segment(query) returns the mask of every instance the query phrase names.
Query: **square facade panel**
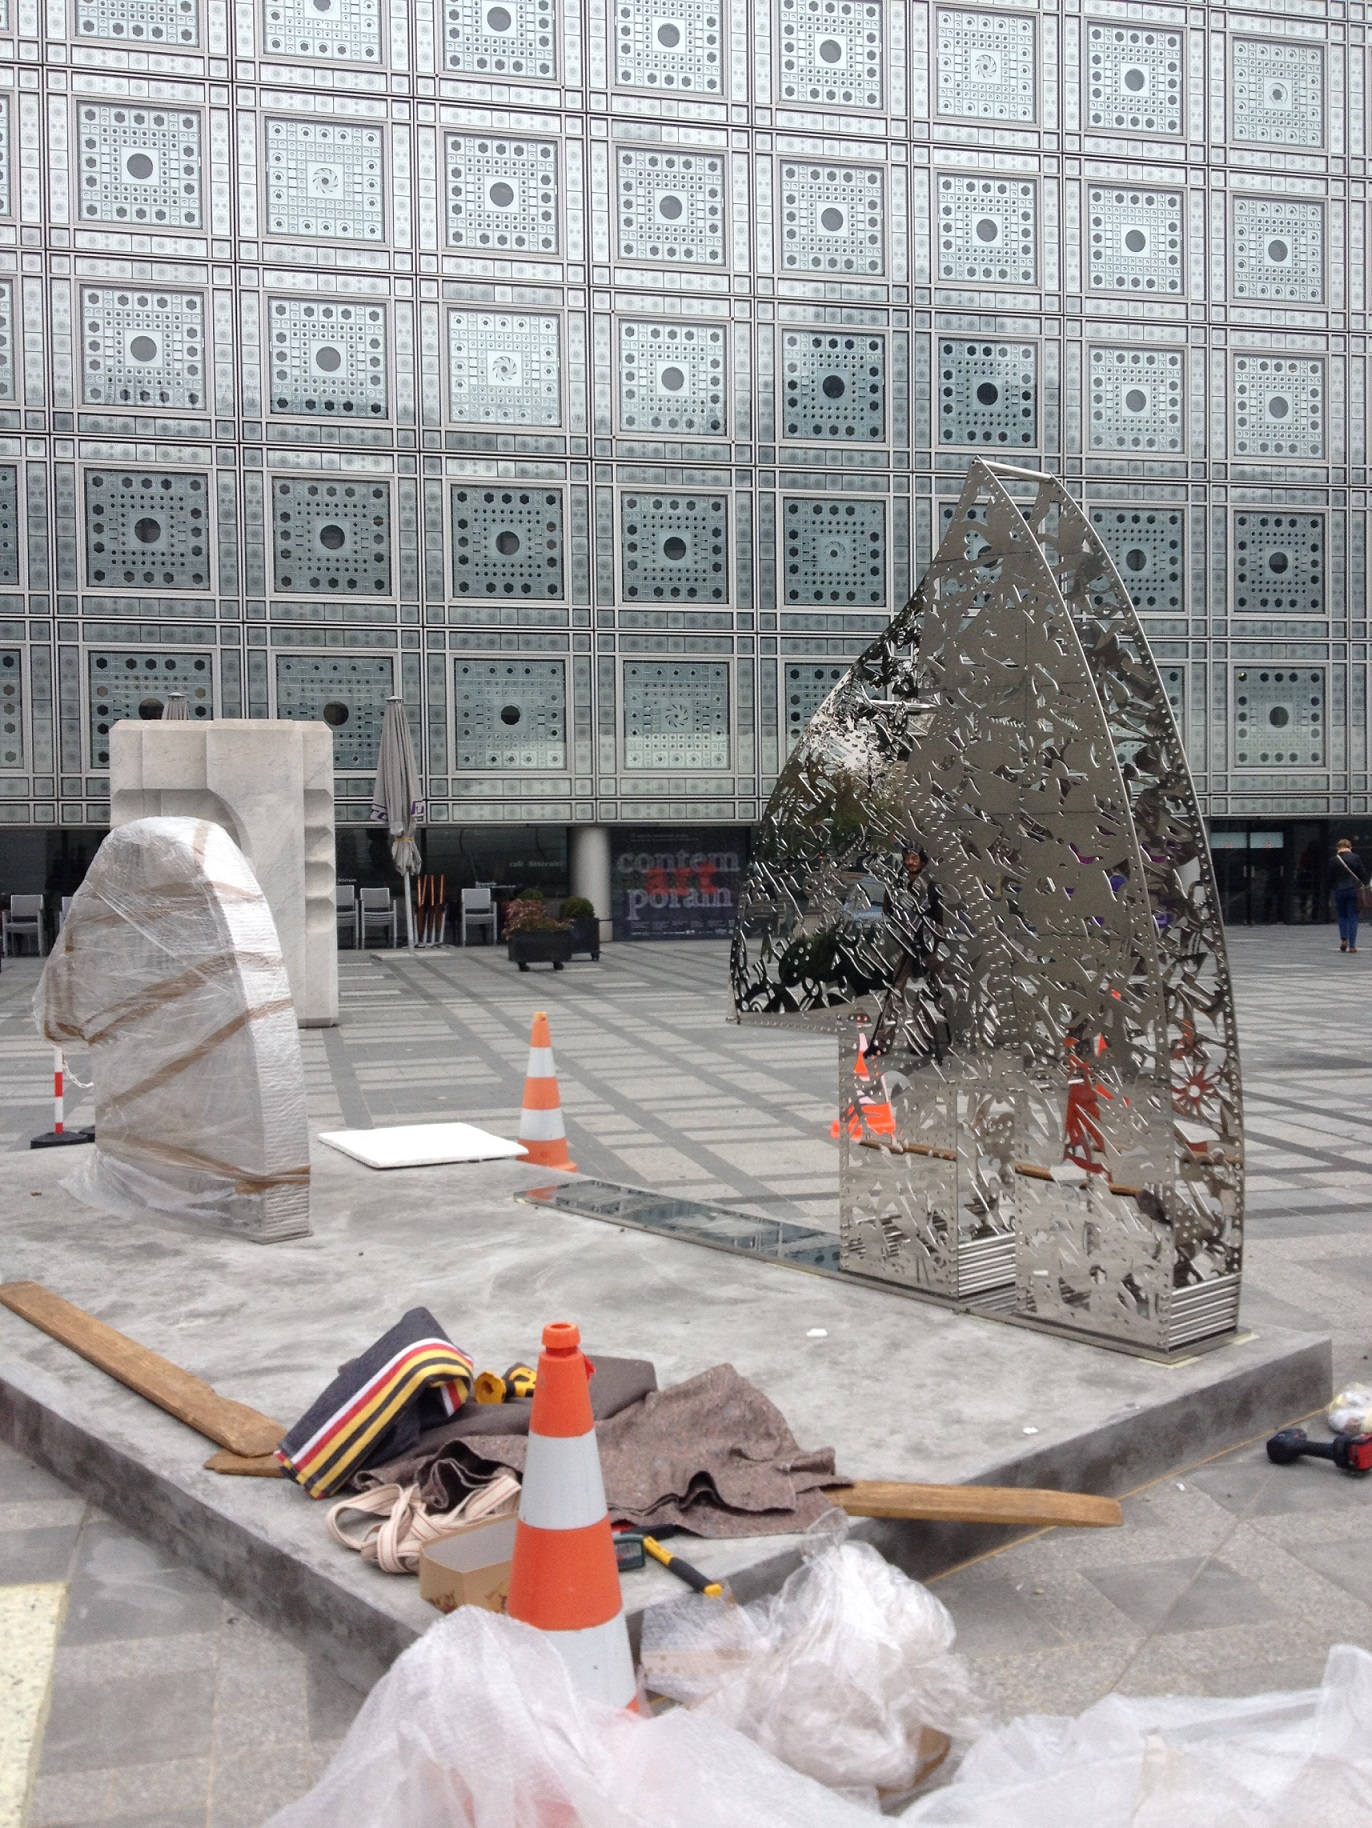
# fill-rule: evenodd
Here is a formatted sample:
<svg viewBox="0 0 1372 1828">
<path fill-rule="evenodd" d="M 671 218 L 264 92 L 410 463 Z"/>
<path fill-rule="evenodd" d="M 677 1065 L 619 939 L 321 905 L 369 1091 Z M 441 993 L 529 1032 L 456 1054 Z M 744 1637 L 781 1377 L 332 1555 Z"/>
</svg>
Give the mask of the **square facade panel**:
<svg viewBox="0 0 1372 1828">
<path fill-rule="evenodd" d="M 197 0 L 75 0 L 75 29 L 78 37 L 85 40 L 185 48 L 198 46 L 200 38 Z"/>
<path fill-rule="evenodd" d="M 447 231 L 449 244 L 474 252 L 508 253 L 512 251 L 555 254 L 559 248 L 557 148 L 553 143 L 498 137 L 449 135 L 446 144 L 447 194 Z"/>
<path fill-rule="evenodd" d="M 479 772 L 529 769 L 560 770 L 567 767 L 566 662 L 558 660 L 462 660 L 454 662 L 453 675 L 458 770 Z"/>
<path fill-rule="evenodd" d="M 1326 606 L 1326 524 L 1322 514 L 1240 511 L 1233 515 L 1233 554 L 1231 564 L 1235 615 L 1323 614 Z"/>
<path fill-rule="evenodd" d="M 624 600 L 675 603 L 725 602 L 729 599 L 728 529 L 725 497 L 683 493 L 661 494 L 632 494 L 621 497 L 621 589 Z"/>
<path fill-rule="evenodd" d="M 201 294 L 128 287 L 83 288 L 81 296 L 83 393 L 86 403 L 111 408 L 140 408 L 203 412 L 207 409 L 206 382 L 207 353 L 204 300 Z"/>
<path fill-rule="evenodd" d="M 886 338 L 865 333 L 788 330 L 782 336 L 783 389 L 783 434 L 787 439 L 880 442 L 885 429 Z"/>
<path fill-rule="evenodd" d="M 462 486 L 451 490 L 453 588 L 459 598 L 514 599 L 551 602 L 564 599 L 564 502 L 560 489 Z"/>
<path fill-rule="evenodd" d="M 375 770 L 386 701 L 394 691 L 394 661 L 389 657 L 279 654 L 276 658 L 276 716 L 282 719 L 325 722 L 333 732 L 335 770 Z"/>
<path fill-rule="evenodd" d="M 450 416 L 459 421 L 494 425 L 555 426 L 562 424 L 558 318 L 501 312 L 453 311 L 448 315 Z"/>
<path fill-rule="evenodd" d="M 723 23 L 720 0 L 614 0 L 614 79 L 621 86 L 700 96 L 716 96 L 722 93 Z"/>
<path fill-rule="evenodd" d="M 18 531 L 18 476 L 15 467 L 0 467 L 0 584 L 16 585 L 20 582 Z"/>
<path fill-rule="evenodd" d="M 936 14 L 937 112 L 946 116 L 1008 122 L 1032 122 L 1037 118 L 1035 25 L 1032 17 L 1015 17 L 978 11 L 940 10 Z"/>
<path fill-rule="evenodd" d="M 1037 348 L 1033 344 L 945 339 L 938 344 L 938 440 L 940 444 L 1025 450 L 1037 443 Z"/>
<path fill-rule="evenodd" d="M 620 428 L 640 434 L 719 436 L 726 432 L 726 342 L 724 329 L 719 325 L 623 322 L 619 327 Z"/>
<path fill-rule="evenodd" d="M 210 587 L 209 487 L 205 475 L 160 470 L 88 470 L 85 477 L 86 567 L 88 585 L 101 590 L 140 589 L 204 590 Z"/>
<path fill-rule="evenodd" d="M 1139 615 L 1184 613 L 1184 513 L 1170 508 L 1096 507 L 1089 510 L 1090 522 L 1113 561 Z"/>
<path fill-rule="evenodd" d="M 197 113 L 158 108 L 81 104 L 78 109 L 78 212 L 82 220 L 132 227 L 159 228 L 200 227 L 202 219 L 201 124 Z"/>
<path fill-rule="evenodd" d="M 20 649 L 10 648 L 0 650 L 0 769 L 22 769 L 25 765 L 23 686 L 23 657 Z"/>
<path fill-rule="evenodd" d="M 883 95 L 883 5 L 877 0 L 780 0 L 777 26 L 779 41 L 779 95 L 784 103 L 880 109 Z"/>
<path fill-rule="evenodd" d="M 1287 40 L 1260 40 L 1236 39 L 1231 48 L 1231 131 L 1236 140 L 1256 141 L 1274 147 L 1321 147 L 1324 143 L 1324 67 L 1322 50 L 1315 46 L 1295 44 Z"/>
<path fill-rule="evenodd" d="M 1184 449 L 1185 428 L 1183 415 L 1184 355 L 1180 349 L 1122 349 L 1093 347 L 1089 353 L 1089 446 L 1090 450 L 1177 453 Z"/>
<path fill-rule="evenodd" d="M 92 767 L 103 768 L 109 765 L 109 732 L 115 723 L 122 720 L 160 721 L 164 716 L 168 697 L 174 691 L 184 695 L 191 720 L 209 720 L 214 716 L 213 660 L 209 654 L 195 653 L 98 651 L 88 654 L 90 757 Z"/>
<path fill-rule="evenodd" d="M 1134 24 L 1091 22 L 1087 28 L 1086 124 L 1089 130 L 1107 134 L 1181 134 L 1184 125 L 1183 108 L 1184 52 L 1182 34 Z"/>
<path fill-rule="evenodd" d="M 1185 241 L 1184 199 L 1181 192 L 1091 186 L 1087 196 L 1087 253 L 1088 287 L 1093 293 L 1162 297 L 1183 295 L 1185 285 L 1184 259 Z"/>
<path fill-rule="evenodd" d="M 625 662 L 623 669 L 624 767 L 639 770 L 666 769 L 724 770 L 730 766 L 728 666 L 699 662 Z"/>
<path fill-rule="evenodd" d="M 785 499 L 783 513 L 785 602 L 792 604 L 866 607 L 886 603 L 886 509 L 884 501 L 830 497 L 817 499 Z"/>
<path fill-rule="evenodd" d="M 380 243 L 385 234 L 383 136 L 381 128 L 314 120 L 291 121 L 271 119 L 266 122 L 266 180 L 268 233 L 283 235 Z"/>
<path fill-rule="evenodd" d="M 619 252 L 624 259 L 723 267 L 726 260 L 726 192 L 724 160 L 711 155 L 623 148 L 617 158 L 617 203 Z"/>
<path fill-rule="evenodd" d="M 267 300 L 271 408 L 273 412 L 345 419 L 382 419 L 386 416 L 387 390 L 386 314 L 382 305 L 327 302 L 274 297 Z"/>
<path fill-rule="evenodd" d="M 784 269 L 800 273 L 878 275 L 884 272 L 885 217 L 882 172 L 866 168 L 784 162 L 781 167 L 781 256 Z"/>
<path fill-rule="evenodd" d="M 389 594 L 391 569 L 390 485 L 386 482 L 277 478 L 272 485 L 275 588 L 283 592 L 340 596 L 375 596 Z"/>
<path fill-rule="evenodd" d="M 1037 218 L 1035 182 L 1025 179 L 942 174 L 937 181 L 937 212 L 938 278 L 955 283 L 1034 285 L 1037 271 Z"/>
<path fill-rule="evenodd" d="M 1322 359 L 1250 354 L 1233 356 L 1232 404 L 1234 451 L 1236 456 L 1318 460 L 1326 455 L 1325 365 Z"/>
<path fill-rule="evenodd" d="M 1233 669 L 1234 763 L 1239 767 L 1323 767 L 1326 762 L 1326 673 L 1324 668 L 1279 666 L 1263 668 L 1248 666 Z"/>
<path fill-rule="evenodd" d="M 1321 204 L 1274 198 L 1235 198 L 1232 205 L 1231 248 L 1231 287 L 1234 298 L 1271 301 L 1320 302 L 1324 296 L 1324 210 Z"/>
<path fill-rule="evenodd" d="M 784 669 L 784 713 L 786 745 L 788 750 L 795 746 L 815 712 L 847 673 L 847 666 L 817 662 L 787 662 Z"/>
<path fill-rule="evenodd" d="M 264 0 L 263 44 L 266 54 L 310 61 L 347 62 L 379 66 L 382 61 L 382 24 L 380 0 Z"/>
<path fill-rule="evenodd" d="M 509 79 L 555 81 L 558 74 L 555 0 L 443 0 L 444 66 L 452 72 Z"/>
</svg>

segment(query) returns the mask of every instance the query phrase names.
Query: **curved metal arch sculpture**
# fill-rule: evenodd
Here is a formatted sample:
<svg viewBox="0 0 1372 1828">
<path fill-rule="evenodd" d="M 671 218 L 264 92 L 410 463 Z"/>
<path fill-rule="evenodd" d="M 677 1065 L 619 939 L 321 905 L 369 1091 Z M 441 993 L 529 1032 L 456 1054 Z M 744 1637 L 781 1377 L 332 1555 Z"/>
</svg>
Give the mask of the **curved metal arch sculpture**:
<svg viewBox="0 0 1372 1828">
<path fill-rule="evenodd" d="M 1168 1353 L 1236 1326 L 1242 1227 L 1242 1130 L 1237 1048 L 1227 966 L 1204 830 L 1170 709 L 1125 588 L 1080 510 L 1054 478 L 977 460 L 937 555 L 908 606 L 860 658 L 813 718 L 770 800 L 740 905 L 731 968 L 739 1020 L 837 1027 L 841 1036 L 841 1257 L 846 1270 L 1142 1350 Z"/>
</svg>

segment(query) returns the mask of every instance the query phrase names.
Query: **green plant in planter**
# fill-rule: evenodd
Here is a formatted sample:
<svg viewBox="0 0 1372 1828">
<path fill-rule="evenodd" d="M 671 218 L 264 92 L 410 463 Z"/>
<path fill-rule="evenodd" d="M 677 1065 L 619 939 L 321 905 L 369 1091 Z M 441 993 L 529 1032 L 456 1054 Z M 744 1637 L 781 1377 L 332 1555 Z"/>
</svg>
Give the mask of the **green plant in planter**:
<svg viewBox="0 0 1372 1828">
<path fill-rule="evenodd" d="M 562 901 L 560 913 L 563 921 L 572 921 L 596 918 L 595 907 L 589 899 L 579 896 L 571 896 Z"/>
<path fill-rule="evenodd" d="M 516 899 L 520 902 L 544 903 L 545 897 L 543 890 L 535 885 L 522 890 Z"/>
</svg>

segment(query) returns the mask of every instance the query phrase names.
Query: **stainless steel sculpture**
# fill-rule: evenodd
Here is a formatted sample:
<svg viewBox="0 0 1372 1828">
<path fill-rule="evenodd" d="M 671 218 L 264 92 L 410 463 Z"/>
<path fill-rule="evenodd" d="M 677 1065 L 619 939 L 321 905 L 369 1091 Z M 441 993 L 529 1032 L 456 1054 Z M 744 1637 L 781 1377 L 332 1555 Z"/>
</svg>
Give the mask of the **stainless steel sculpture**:
<svg viewBox="0 0 1372 1828">
<path fill-rule="evenodd" d="M 1169 706 L 1126 590 L 1079 508 L 1052 477 L 977 460 L 940 549 L 909 605 L 860 658 L 812 720 L 773 793 L 741 901 L 731 964 L 738 1019 L 838 1027 L 841 1037 L 841 1259 L 846 1270 L 1144 1351 L 1166 1353 L 1235 1328 L 1243 1225 L 1241 1093 L 1231 990 L 1204 829 Z"/>
</svg>

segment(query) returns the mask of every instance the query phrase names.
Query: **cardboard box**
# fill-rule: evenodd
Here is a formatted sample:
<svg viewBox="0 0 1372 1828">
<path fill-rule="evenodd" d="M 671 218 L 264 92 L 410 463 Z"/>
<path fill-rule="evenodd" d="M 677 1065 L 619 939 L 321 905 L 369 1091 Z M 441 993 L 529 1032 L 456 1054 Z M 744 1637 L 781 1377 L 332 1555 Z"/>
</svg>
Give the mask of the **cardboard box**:
<svg viewBox="0 0 1372 1828">
<path fill-rule="evenodd" d="M 420 1596 L 446 1614 L 463 1605 L 477 1605 L 496 1612 L 504 1611 L 509 1584 L 517 1519 L 513 1514 L 467 1524 L 421 1549 L 419 1561 Z"/>
</svg>

